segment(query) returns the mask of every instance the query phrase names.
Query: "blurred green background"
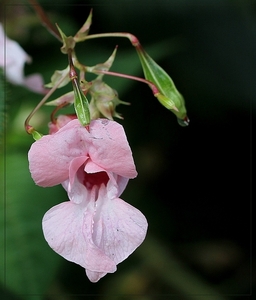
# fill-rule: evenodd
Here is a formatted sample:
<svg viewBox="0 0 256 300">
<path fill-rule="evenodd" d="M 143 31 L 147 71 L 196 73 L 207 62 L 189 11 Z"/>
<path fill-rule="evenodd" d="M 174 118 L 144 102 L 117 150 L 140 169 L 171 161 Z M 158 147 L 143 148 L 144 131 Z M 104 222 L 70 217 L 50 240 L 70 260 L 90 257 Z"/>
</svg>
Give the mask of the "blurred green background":
<svg viewBox="0 0 256 300">
<path fill-rule="evenodd" d="M 27 153 L 33 139 L 24 132 L 23 122 L 29 113 L 42 97 L 23 88 L 4 83 L 1 74 L 1 126 L 5 109 L 6 127 L 1 129 L 2 142 L 1 157 L 1 227 L 0 298 L 9 300 L 34 299 L 50 300 L 89 299 L 140 299 L 144 300 L 163 299 L 249 299 L 255 292 L 255 280 L 252 276 L 255 267 L 252 262 L 255 257 L 251 247 L 251 185 L 252 125 L 255 114 L 255 84 L 256 22 L 255 1 L 239 0 L 113 0 L 79 1 L 65 0 L 61 2 L 40 1 L 52 22 L 57 23 L 67 35 L 73 35 L 82 25 L 93 7 L 93 22 L 90 33 L 113 32 L 130 32 L 137 36 L 147 52 L 168 72 L 184 97 L 191 122 L 187 128 L 180 127 L 174 115 L 159 104 L 146 85 L 128 80 L 105 76 L 106 82 L 118 91 L 120 100 L 131 102 L 131 106 L 121 106 L 116 109 L 124 116 L 124 120 L 118 120 L 125 128 L 133 153 L 139 176 L 130 182 L 121 198 L 140 209 L 147 218 L 149 225 L 146 240 L 129 258 L 119 265 L 116 273 L 107 275 L 95 284 L 89 282 L 82 268 L 61 258 L 48 247 L 41 230 L 41 220 L 45 212 L 56 204 L 68 199 L 61 187 L 41 188 L 34 185 L 28 170 Z M 64 69 L 67 65 L 67 58 L 59 51 L 61 44 L 42 26 L 27 1 L 1 1 L 1 22 L 5 22 L 8 36 L 17 41 L 33 59 L 33 63 L 25 67 L 26 75 L 37 72 L 42 74 L 47 84 L 55 69 Z M 88 41 L 77 46 L 77 57 L 85 64 L 90 66 L 105 61 L 112 52 L 115 46 L 119 45 L 116 59 L 111 70 L 142 77 L 142 72 L 136 52 L 128 40 L 119 38 L 108 38 Z M 43 107 L 31 121 L 38 130 L 46 133 L 51 108 Z M 51 100 L 72 88 L 56 91 Z"/>
</svg>

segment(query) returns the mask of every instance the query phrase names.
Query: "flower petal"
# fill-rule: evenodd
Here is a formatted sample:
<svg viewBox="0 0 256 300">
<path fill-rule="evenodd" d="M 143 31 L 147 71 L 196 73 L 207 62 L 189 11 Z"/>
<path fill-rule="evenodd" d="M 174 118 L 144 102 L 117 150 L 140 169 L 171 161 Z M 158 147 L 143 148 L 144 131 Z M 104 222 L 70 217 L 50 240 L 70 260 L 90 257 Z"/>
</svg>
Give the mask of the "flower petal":
<svg viewBox="0 0 256 300">
<path fill-rule="evenodd" d="M 121 262 L 129 256 L 143 241 L 146 235 L 148 225 L 145 216 L 137 209 L 121 199 L 117 198 L 111 200 L 104 198 L 103 194 L 99 195 L 97 203 L 96 213 L 94 217 L 93 232 L 93 240 L 96 246 L 102 249 L 103 252 L 117 264 Z M 98 193 L 102 193 L 101 189 Z"/>
<path fill-rule="evenodd" d="M 81 156 L 73 159 L 70 164 L 69 171 L 69 177 L 70 185 L 72 186 L 74 182 L 75 178 L 79 168 L 86 162 L 89 158 L 85 156 Z"/>
<path fill-rule="evenodd" d="M 106 171 L 106 170 L 96 164 L 90 159 L 86 162 L 85 166 L 84 171 L 88 173 L 95 173 L 99 172 Z"/>
<path fill-rule="evenodd" d="M 85 270 L 86 272 L 86 274 L 90 281 L 92 282 L 96 282 L 107 274 L 106 272 L 99 272 L 91 271 L 87 269 Z"/>
<path fill-rule="evenodd" d="M 116 271 L 116 264 L 99 248 L 92 242 L 92 229 L 94 209 L 94 204 L 92 200 L 91 203 L 85 207 L 84 206 L 75 204 L 71 202 L 65 202 L 51 208 L 43 217 L 43 231 L 45 238 L 52 249 L 67 260 L 78 264 L 92 272 L 103 273 L 111 273 Z M 93 282 L 98 280 L 101 278 L 96 278 L 92 276 Z"/>
<path fill-rule="evenodd" d="M 44 187 L 57 185 L 68 179 L 70 162 L 77 157 L 89 155 L 92 161 L 105 170 L 127 178 L 133 178 L 137 175 L 131 151 L 122 126 L 116 122 L 103 119 L 93 120 L 90 125 L 90 133 L 81 125 L 77 119 L 76 119 L 69 122 L 53 135 L 44 136 L 32 144 L 28 154 L 31 174 L 36 184 Z"/>
<path fill-rule="evenodd" d="M 22 48 L 17 42 L 10 39 L 6 36 L 3 27 L 1 23 L 0 24 L 0 67 L 6 67 L 6 76 L 9 81 L 14 84 L 23 84 L 24 78 L 24 64 L 27 62 L 31 62 L 31 58 Z"/>
<path fill-rule="evenodd" d="M 3 27 L 0 22 L 0 67 L 5 66 L 5 73 L 8 80 L 10 82 L 13 84 L 25 86 L 32 91 L 40 94 L 44 94 L 48 91 L 44 87 L 43 77 L 39 74 L 33 74 L 26 77 L 24 75 L 24 66 L 26 62 L 29 63 L 33 60 L 31 58 L 17 42 L 10 39 L 5 35 Z"/>
<path fill-rule="evenodd" d="M 30 90 L 37 93 L 41 94 L 45 94 L 50 90 L 45 88 L 44 87 L 44 83 L 43 78 L 40 74 L 34 73 L 36 74 L 32 74 L 24 78 L 24 80 L 23 84 Z"/>
<path fill-rule="evenodd" d="M 62 183 L 63 187 L 65 188 L 68 193 L 69 199 L 74 203 L 79 204 L 83 202 L 83 200 L 85 204 L 88 204 L 90 200 L 90 193 L 86 188 L 83 182 L 84 175 L 83 164 L 88 158 L 86 157 L 82 157 L 82 156 L 76 158 L 72 160 L 70 167 L 69 174 L 69 179 L 66 181 Z"/>
<path fill-rule="evenodd" d="M 98 119 L 91 122 L 90 127 L 90 132 L 92 136 L 91 143 L 88 149 L 88 151 L 92 161 L 93 161 L 103 168 L 107 170 L 127 178 L 135 178 L 137 174 L 134 163 L 131 150 L 126 137 L 124 130 L 122 126 L 116 122 L 104 119 Z M 104 139 L 104 142 L 101 140 Z"/>
<path fill-rule="evenodd" d="M 68 179 L 69 175 L 69 168 L 71 161 L 75 158 L 87 155 L 86 142 L 89 138 L 88 137 L 89 133 L 86 129 L 77 124 L 77 120 L 71 121 L 54 134 L 45 136 L 33 143 L 28 153 L 29 165 L 31 175 L 36 184 L 44 187 L 57 185 Z M 81 129 L 82 131 L 82 137 L 81 134 Z"/>
</svg>

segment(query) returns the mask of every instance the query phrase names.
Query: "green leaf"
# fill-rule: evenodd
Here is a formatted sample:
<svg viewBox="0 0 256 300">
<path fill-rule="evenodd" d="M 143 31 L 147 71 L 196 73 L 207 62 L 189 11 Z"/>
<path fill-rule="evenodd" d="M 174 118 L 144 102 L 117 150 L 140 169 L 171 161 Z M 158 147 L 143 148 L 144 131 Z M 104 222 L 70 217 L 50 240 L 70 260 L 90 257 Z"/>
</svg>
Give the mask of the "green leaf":
<svg viewBox="0 0 256 300">
<path fill-rule="evenodd" d="M 0 187 L 1 192 L 4 196 L 5 201 L 1 203 L 1 213 L 0 218 L 1 224 L 4 224 L 4 231 L 1 239 L 5 245 L 0 248 L 1 256 L 6 259 L 0 261 L 0 280 L 6 284 L 6 288 L 15 293 L 20 295 L 25 299 L 33 299 L 32 294 L 37 295 L 37 299 L 42 299 L 55 275 L 61 259 L 48 245 L 43 236 L 41 225 L 43 216 L 47 210 L 56 204 L 66 199 L 65 195 L 62 195 L 60 187 L 49 188 L 45 189 L 36 186 L 30 176 L 26 154 L 14 154 L 6 156 L 5 160 L 0 162 L 1 165 L 5 162 L 6 167 L 5 172 L 5 184 Z M 0 177 L 4 177 L 3 172 Z M 4 178 L 1 178 L 2 183 Z"/>
</svg>

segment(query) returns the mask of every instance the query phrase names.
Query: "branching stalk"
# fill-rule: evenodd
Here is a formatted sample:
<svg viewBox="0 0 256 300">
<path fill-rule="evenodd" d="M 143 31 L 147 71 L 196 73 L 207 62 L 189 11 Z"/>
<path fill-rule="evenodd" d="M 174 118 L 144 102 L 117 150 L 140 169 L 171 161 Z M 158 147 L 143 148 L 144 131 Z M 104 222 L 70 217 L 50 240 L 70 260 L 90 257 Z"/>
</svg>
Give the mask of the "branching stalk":
<svg viewBox="0 0 256 300">
<path fill-rule="evenodd" d="M 104 33 L 88 35 L 85 38 L 85 40 L 92 39 L 107 37 L 119 37 L 128 38 L 133 46 L 136 48 L 141 45 L 140 44 L 140 43 L 136 36 L 135 36 L 132 34 L 125 32 L 112 32 L 108 33 Z"/>
<path fill-rule="evenodd" d="M 97 70 L 97 73 L 102 74 L 113 76 L 129 79 L 145 83 L 149 85 L 149 86 L 152 90 L 154 95 L 158 94 L 159 92 L 158 88 L 150 81 L 146 80 L 146 79 L 135 76 L 114 72 L 101 70 Z"/>
<path fill-rule="evenodd" d="M 34 114 L 35 114 L 40 107 L 44 105 L 44 104 L 48 99 L 55 91 L 61 83 L 65 78 L 66 77 L 62 77 L 51 89 L 43 98 L 31 112 L 25 121 L 24 125 L 27 133 L 31 134 L 33 128 L 29 123 Z"/>
</svg>

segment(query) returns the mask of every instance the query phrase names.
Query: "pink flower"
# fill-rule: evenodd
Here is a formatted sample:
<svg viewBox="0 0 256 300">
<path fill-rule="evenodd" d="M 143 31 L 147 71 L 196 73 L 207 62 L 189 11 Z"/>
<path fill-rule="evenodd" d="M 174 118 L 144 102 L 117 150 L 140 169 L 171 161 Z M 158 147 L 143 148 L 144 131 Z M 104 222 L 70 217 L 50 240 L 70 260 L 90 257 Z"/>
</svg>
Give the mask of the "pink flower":
<svg viewBox="0 0 256 300">
<path fill-rule="evenodd" d="M 5 35 L 2 24 L 0 22 L 0 67 L 5 67 L 5 73 L 7 80 L 13 84 L 22 85 L 26 87 L 32 91 L 37 93 L 44 94 L 48 91 L 44 87 L 43 77 L 39 74 L 33 74 L 26 77 L 24 75 L 24 67 L 25 63 L 31 63 L 31 58 L 21 47 L 18 43 L 10 39 Z"/>
<path fill-rule="evenodd" d="M 33 144 L 28 154 L 31 174 L 36 184 L 44 187 L 57 185 L 61 183 L 67 191 L 70 201 L 64 202 L 51 208 L 45 215 L 43 219 L 43 230 L 45 238 L 52 249 L 68 260 L 76 263 L 85 268 L 87 275 L 91 282 L 96 282 L 108 273 L 116 272 L 116 265 L 128 257 L 144 240 L 147 229 L 147 221 L 143 214 L 137 209 L 119 198 L 126 186 L 129 179 L 137 176 L 132 154 L 122 126 L 116 122 L 103 119 L 91 120 L 89 133 L 76 119 L 66 123 L 64 117 L 63 127 L 56 132 L 52 129 L 54 134 L 44 136 Z"/>
</svg>

